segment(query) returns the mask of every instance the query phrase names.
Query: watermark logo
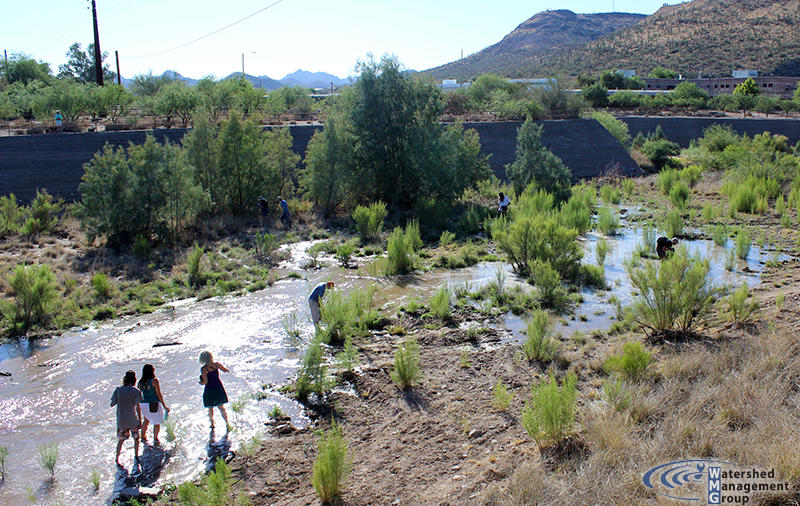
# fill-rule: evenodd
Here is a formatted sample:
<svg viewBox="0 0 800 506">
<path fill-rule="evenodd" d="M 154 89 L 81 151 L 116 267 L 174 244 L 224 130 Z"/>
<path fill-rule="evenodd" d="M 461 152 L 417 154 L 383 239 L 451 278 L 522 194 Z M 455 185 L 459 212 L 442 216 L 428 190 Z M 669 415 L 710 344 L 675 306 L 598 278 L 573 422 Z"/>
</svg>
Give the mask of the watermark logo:
<svg viewBox="0 0 800 506">
<path fill-rule="evenodd" d="M 790 492 L 790 483 L 781 482 L 775 478 L 775 470 L 762 470 L 754 468 L 743 469 L 730 462 L 705 459 L 695 459 L 669 462 L 650 469 L 642 477 L 642 484 L 663 496 L 680 501 L 691 501 L 701 504 L 717 505 L 722 504 L 749 504 L 752 495 L 757 492 Z"/>
</svg>

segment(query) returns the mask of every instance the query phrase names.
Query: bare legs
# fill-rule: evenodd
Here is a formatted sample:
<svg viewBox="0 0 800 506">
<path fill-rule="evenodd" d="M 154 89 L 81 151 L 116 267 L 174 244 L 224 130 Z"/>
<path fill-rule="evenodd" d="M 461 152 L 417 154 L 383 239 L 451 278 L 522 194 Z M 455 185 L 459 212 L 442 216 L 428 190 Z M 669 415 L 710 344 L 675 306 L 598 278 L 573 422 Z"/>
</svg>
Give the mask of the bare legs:
<svg viewBox="0 0 800 506">
<path fill-rule="evenodd" d="M 225 422 L 226 426 L 226 431 L 229 426 L 228 417 L 224 405 L 216 406 L 220 412 L 222 417 Z M 208 413 L 211 426 L 212 430 L 215 427 L 213 413 L 213 407 L 208 407 Z"/>
<path fill-rule="evenodd" d="M 119 458 L 124 441 L 124 439 L 118 438 L 116 450 L 116 458 L 115 456 L 116 463 L 119 467 L 121 465 L 119 462 Z M 138 464 L 139 452 L 139 437 L 134 437 L 134 443 L 135 459 Z M 138 435 L 138 431 L 132 428 L 131 433 Z"/>
<path fill-rule="evenodd" d="M 147 442 L 147 438 L 146 433 L 149 425 L 149 421 L 146 417 L 142 416 L 143 420 L 141 431 L 141 440 L 144 444 L 145 443 Z"/>
</svg>

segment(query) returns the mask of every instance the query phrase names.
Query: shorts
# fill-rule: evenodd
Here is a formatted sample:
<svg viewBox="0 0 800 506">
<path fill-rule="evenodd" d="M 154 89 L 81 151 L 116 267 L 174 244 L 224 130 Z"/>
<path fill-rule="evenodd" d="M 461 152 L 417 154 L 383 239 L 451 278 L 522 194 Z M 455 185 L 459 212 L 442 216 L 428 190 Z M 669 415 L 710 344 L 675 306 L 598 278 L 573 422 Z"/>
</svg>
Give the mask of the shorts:
<svg viewBox="0 0 800 506">
<path fill-rule="evenodd" d="M 123 441 L 127 440 L 132 434 L 134 440 L 138 441 L 140 433 L 141 427 L 140 425 L 135 426 L 137 427 L 123 429 L 117 428 L 117 436 L 118 440 Z"/>
</svg>

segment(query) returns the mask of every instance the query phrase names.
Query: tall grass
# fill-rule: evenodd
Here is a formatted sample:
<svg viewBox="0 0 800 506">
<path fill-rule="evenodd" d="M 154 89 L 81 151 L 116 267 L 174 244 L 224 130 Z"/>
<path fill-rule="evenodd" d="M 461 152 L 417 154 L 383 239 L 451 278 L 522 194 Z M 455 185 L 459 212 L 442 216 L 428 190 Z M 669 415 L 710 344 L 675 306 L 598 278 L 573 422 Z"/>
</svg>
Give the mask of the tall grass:
<svg viewBox="0 0 800 506">
<path fill-rule="evenodd" d="M 342 433 L 341 427 L 332 421 L 332 427 L 321 436 L 318 446 L 318 455 L 312 467 L 312 484 L 322 503 L 328 503 L 341 495 L 341 490 L 352 469 L 352 458 L 348 453 L 348 444 Z"/>
<path fill-rule="evenodd" d="M 717 224 L 711 227 L 711 236 L 714 243 L 719 246 L 726 246 L 728 237 L 728 232 L 727 227 L 723 224 Z"/>
<path fill-rule="evenodd" d="M 617 376 L 612 379 L 608 379 L 603 385 L 604 397 L 605 400 L 611 408 L 618 412 L 624 411 L 630 403 L 631 399 L 630 393 L 626 389 L 620 377 Z"/>
<path fill-rule="evenodd" d="M 295 390 L 297 398 L 302 402 L 306 401 L 311 393 L 315 394 L 319 397 L 323 397 L 331 389 L 331 383 L 328 372 L 328 368 L 323 361 L 323 349 L 321 344 L 318 340 L 314 340 L 309 347 L 304 356 L 295 385 Z"/>
<path fill-rule="evenodd" d="M 350 337 L 358 337 L 366 334 L 368 329 L 377 317 L 376 311 L 372 309 L 372 302 L 376 287 L 370 286 L 365 289 L 356 289 L 345 295 L 338 291 L 327 292 L 321 303 L 321 320 L 324 325 L 319 331 L 319 337 L 324 344 L 343 344 Z"/>
<path fill-rule="evenodd" d="M 689 187 L 682 181 L 675 184 L 670 191 L 669 196 L 670 201 L 676 209 L 683 211 L 687 208 L 690 196 L 690 192 Z"/>
<path fill-rule="evenodd" d="M 662 192 L 665 196 L 669 196 L 672 190 L 674 185 L 680 180 L 680 176 L 679 172 L 673 169 L 665 169 L 660 171 L 658 179 L 658 183 L 660 187 Z"/>
<path fill-rule="evenodd" d="M 492 407 L 498 411 L 506 411 L 514 397 L 514 393 L 510 393 L 508 389 L 499 378 L 493 389 Z"/>
<path fill-rule="evenodd" d="M 7 457 L 9 453 L 7 446 L 0 446 L 0 481 L 5 481 L 5 464 Z"/>
<path fill-rule="evenodd" d="M 204 254 L 204 250 L 196 242 L 194 246 L 187 256 L 186 265 L 189 284 L 192 287 L 197 288 L 203 285 L 205 281 L 203 272 L 202 271 L 201 260 Z"/>
<path fill-rule="evenodd" d="M 455 234 L 445 229 L 440 236 L 439 242 L 439 246 L 444 249 L 448 247 L 455 239 Z"/>
<path fill-rule="evenodd" d="M 54 275 L 47 265 L 35 265 L 27 266 L 18 264 L 7 281 L 13 297 L 11 301 L 0 301 L 3 314 L 7 321 L 13 326 L 20 327 L 19 330 L 25 331 L 33 326 L 46 323 L 56 312 L 57 302 L 57 289 Z"/>
<path fill-rule="evenodd" d="M 280 245 L 280 242 L 276 236 L 272 234 L 264 232 L 265 233 L 256 233 L 254 238 L 255 254 L 258 261 L 265 264 L 271 264 L 273 261 L 272 256 L 278 249 Z"/>
<path fill-rule="evenodd" d="M 630 264 L 626 268 L 637 294 L 633 306 L 634 319 L 641 325 L 652 332 L 658 332 L 676 329 L 680 331 L 690 331 L 698 321 L 707 317 L 715 293 L 708 276 L 710 266 L 708 261 L 690 257 L 684 248 L 680 248 L 670 257 L 658 263 L 649 262 L 637 268 Z"/>
<path fill-rule="evenodd" d="M 403 389 L 407 389 L 413 386 L 414 382 L 418 381 L 421 376 L 420 365 L 419 367 L 420 351 L 419 346 L 415 338 L 409 338 L 396 349 L 394 356 L 394 368 L 390 375 L 393 381 Z"/>
<path fill-rule="evenodd" d="M 384 221 L 387 215 L 386 205 L 382 202 L 377 202 L 372 204 L 368 207 L 364 206 L 358 206 L 353 212 L 352 217 L 355 222 L 361 241 L 364 243 L 375 240 L 379 237 Z"/>
<path fill-rule="evenodd" d="M 37 461 L 43 469 L 50 473 L 52 478 L 54 475 L 54 471 L 58 456 L 58 446 L 56 442 L 52 442 L 48 443 L 44 443 L 37 447 Z"/>
<path fill-rule="evenodd" d="M 725 299 L 726 311 L 726 316 L 729 321 L 735 325 L 739 326 L 749 321 L 759 309 L 759 303 L 754 300 L 749 300 L 750 294 L 746 283 L 744 282 Z"/>
<path fill-rule="evenodd" d="M 598 266 L 603 266 L 606 258 L 610 250 L 608 242 L 605 238 L 600 238 L 596 243 L 595 255 Z"/>
<path fill-rule="evenodd" d="M 629 178 L 623 179 L 621 184 L 623 193 L 628 196 L 631 196 L 634 192 L 636 188 L 636 183 L 633 179 Z"/>
<path fill-rule="evenodd" d="M 438 289 L 430 299 L 431 313 L 437 318 L 444 320 L 450 318 L 451 314 L 451 305 L 452 291 L 448 286 L 444 285 Z"/>
<path fill-rule="evenodd" d="M 684 223 L 681 214 L 676 208 L 666 214 L 663 224 L 664 233 L 669 237 L 678 237 L 682 236 Z"/>
<path fill-rule="evenodd" d="M 204 476 L 199 486 L 190 481 L 185 482 L 179 485 L 177 490 L 179 499 L 181 504 L 193 506 L 210 505 L 226 505 L 233 504 L 233 496 L 231 471 L 223 458 L 217 458 L 214 471 L 211 472 Z"/>
<path fill-rule="evenodd" d="M 529 361 L 538 360 L 545 363 L 551 360 L 557 348 L 557 343 L 553 341 L 552 336 L 548 326 L 547 314 L 541 310 L 534 310 L 531 320 L 528 322 L 526 330 L 526 338 L 522 345 L 525 356 Z"/>
<path fill-rule="evenodd" d="M 555 444 L 562 440 L 572 429 L 575 422 L 575 407 L 577 395 L 576 384 L 578 379 L 574 373 L 569 373 L 559 389 L 555 378 L 551 375 L 549 381 L 540 383 L 532 388 L 532 400 L 523 411 L 521 417 L 521 422 L 526 431 L 536 442 L 540 449 L 550 444 Z"/>
<path fill-rule="evenodd" d="M 583 195 L 573 193 L 569 200 L 562 204 L 560 211 L 560 222 L 567 227 L 575 229 L 581 234 L 586 232 L 591 228 L 592 210 L 594 206 L 594 201 L 587 201 Z"/>
<path fill-rule="evenodd" d="M 636 254 L 642 257 L 646 257 L 653 254 L 655 252 L 657 239 L 657 230 L 653 227 L 649 225 L 644 225 L 641 230 L 641 238 L 636 247 Z"/>
<path fill-rule="evenodd" d="M 112 284 L 107 274 L 103 273 L 95 273 L 92 277 L 90 282 L 98 299 L 107 299 L 111 296 L 113 288 Z"/>
<path fill-rule="evenodd" d="M 615 212 L 607 207 L 602 207 L 598 210 L 597 225 L 598 229 L 606 235 L 610 236 L 615 235 L 620 224 Z"/>
<path fill-rule="evenodd" d="M 88 478 L 89 485 L 90 485 L 93 491 L 98 492 L 100 485 L 100 476 L 96 469 L 92 469 Z"/>
<path fill-rule="evenodd" d="M 601 189 L 600 193 L 602 201 L 608 204 L 620 204 L 620 198 L 619 191 L 614 187 L 610 185 L 604 185 Z"/>
<path fill-rule="evenodd" d="M 409 230 L 408 225 L 405 232 L 401 227 L 396 227 L 391 234 L 388 240 L 387 251 L 387 274 L 405 274 L 414 271 L 414 262 L 415 244 L 418 237 L 418 229 L 415 236 L 413 230 Z"/>
<path fill-rule="evenodd" d="M 628 342 L 623 345 L 623 350 L 621 354 L 609 356 L 603 364 L 603 368 L 607 374 L 614 372 L 621 373 L 627 380 L 635 380 L 641 377 L 646 370 L 652 359 L 652 354 L 646 351 L 640 342 Z"/>
<path fill-rule="evenodd" d="M 735 238 L 735 251 L 738 258 L 744 260 L 748 258 L 752 243 L 751 232 L 746 228 L 738 228 Z"/>
<path fill-rule="evenodd" d="M 567 304 L 568 300 L 568 295 L 562 284 L 562 280 L 558 271 L 553 267 L 549 261 L 544 261 L 536 259 L 532 264 L 530 281 L 537 287 L 540 302 L 547 307 L 560 308 Z"/>
</svg>

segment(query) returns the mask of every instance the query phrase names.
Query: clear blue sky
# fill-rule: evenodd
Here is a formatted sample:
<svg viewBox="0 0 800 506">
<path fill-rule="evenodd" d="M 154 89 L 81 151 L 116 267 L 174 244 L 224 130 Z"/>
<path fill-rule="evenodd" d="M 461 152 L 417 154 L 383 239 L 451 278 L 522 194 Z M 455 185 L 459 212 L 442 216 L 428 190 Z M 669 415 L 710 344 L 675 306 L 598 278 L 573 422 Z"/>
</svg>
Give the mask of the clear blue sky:
<svg viewBox="0 0 800 506">
<path fill-rule="evenodd" d="M 152 54 L 181 45 L 232 23 L 271 4 L 277 0 L 96 0 L 98 12 L 102 49 L 108 52 L 112 70 L 114 50 L 120 51 L 121 74 L 126 77 L 150 71 L 159 74 L 165 70 L 176 70 L 188 77 L 198 78 L 210 74 L 222 77 L 241 69 L 241 55 L 245 52 L 245 69 L 248 74 L 269 76 L 278 79 L 298 69 L 327 72 L 343 77 L 353 74 L 355 63 L 371 53 L 378 57 L 387 53 L 396 55 L 406 68 L 421 70 L 458 59 L 462 50 L 466 56 L 496 42 L 522 22 L 541 10 L 568 9 L 581 13 L 612 11 L 612 1 L 567 0 L 559 2 L 552 0 L 407 0 L 403 1 L 375 0 L 285 0 L 235 26 L 183 48 L 157 55 Z M 84 47 L 93 40 L 89 0 L 28 0 L 7 2 L 0 17 L 0 44 L 10 52 L 23 52 L 51 64 L 53 72 L 66 60 L 65 53 L 72 42 L 80 42 Z M 615 11 L 651 14 L 665 3 L 674 4 L 679 0 L 614 0 Z"/>
</svg>

